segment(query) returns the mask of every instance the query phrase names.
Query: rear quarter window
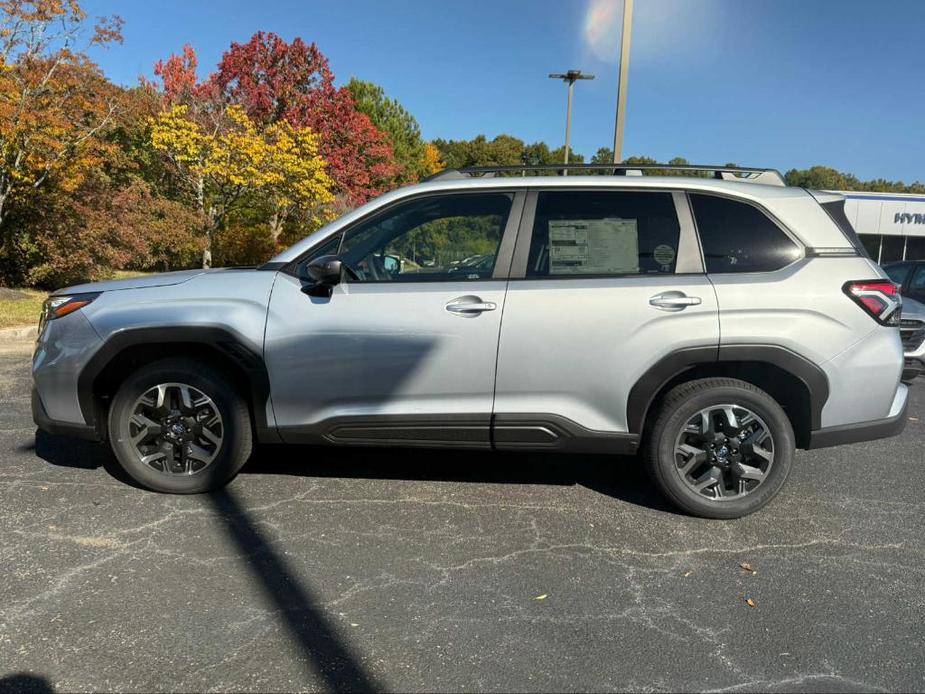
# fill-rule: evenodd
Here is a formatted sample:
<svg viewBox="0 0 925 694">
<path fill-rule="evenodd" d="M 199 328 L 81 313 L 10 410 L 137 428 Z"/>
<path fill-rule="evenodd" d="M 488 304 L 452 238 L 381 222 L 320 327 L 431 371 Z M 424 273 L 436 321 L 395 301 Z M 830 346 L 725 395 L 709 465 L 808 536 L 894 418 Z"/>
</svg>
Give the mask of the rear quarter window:
<svg viewBox="0 0 925 694">
<path fill-rule="evenodd" d="M 845 203 L 844 199 L 826 203 L 820 203 L 823 209 L 836 224 L 851 244 L 865 257 L 870 257 L 868 250 L 862 242 L 846 215 L 844 209 Z"/>
<path fill-rule="evenodd" d="M 706 271 L 710 273 L 736 273 L 773 271 L 788 265 L 800 256 L 800 248 L 762 211 L 750 204 L 713 195 L 691 194 L 690 198 L 704 255 Z"/>
</svg>

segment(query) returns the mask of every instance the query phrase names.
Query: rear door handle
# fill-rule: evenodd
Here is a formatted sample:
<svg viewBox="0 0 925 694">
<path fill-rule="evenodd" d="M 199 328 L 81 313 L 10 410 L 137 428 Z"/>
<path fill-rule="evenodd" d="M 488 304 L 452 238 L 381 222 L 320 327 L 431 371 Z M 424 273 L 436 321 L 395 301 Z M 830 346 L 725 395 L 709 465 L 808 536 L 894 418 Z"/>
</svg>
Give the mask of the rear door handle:
<svg viewBox="0 0 925 694">
<path fill-rule="evenodd" d="M 474 296 L 463 296 L 452 300 L 445 305 L 446 311 L 455 315 L 466 317 L 475 317 L 483 312 L 496 310 L 497 304 L 493 302 L 488 302 L 482 301 L 480 297 Z"/>
<path fill-rule="evenodd" d="M 668 291 L 650 298 L 649 304 L 661 310 L 676 312 L 682 310 L 688 306 L 699 305 L 703 302 L 700 297 L 687 296 L 683 292 L 677 291 Z"/>
</svg>

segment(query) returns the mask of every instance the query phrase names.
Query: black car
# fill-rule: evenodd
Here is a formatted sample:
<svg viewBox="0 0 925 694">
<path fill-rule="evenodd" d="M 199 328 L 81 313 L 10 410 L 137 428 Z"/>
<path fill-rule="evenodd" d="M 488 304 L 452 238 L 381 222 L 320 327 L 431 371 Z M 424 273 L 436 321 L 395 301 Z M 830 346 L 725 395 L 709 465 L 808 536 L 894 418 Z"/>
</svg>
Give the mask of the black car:
<svg viewBox="0 0 925 694">
<path fill-rule="evenodd" d="M 904 261 L 887 264 L 884 268 L 891 280 L 901 286 L 901 293 L 904 297 L 908 297 L 925 304 L 925 260 L 917 261 Z"/>
</svg>

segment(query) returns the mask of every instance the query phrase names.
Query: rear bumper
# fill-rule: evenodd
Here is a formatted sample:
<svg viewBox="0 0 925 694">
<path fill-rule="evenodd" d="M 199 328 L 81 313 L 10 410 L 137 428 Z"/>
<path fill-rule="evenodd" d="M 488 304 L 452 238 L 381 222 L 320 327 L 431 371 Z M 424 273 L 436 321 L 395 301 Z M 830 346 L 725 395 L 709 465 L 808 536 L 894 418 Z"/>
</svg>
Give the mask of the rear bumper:
<svg viewBox="0 0 925 694">
<path fill-rule="evenodd" d="M 815 449 L 892 437 L 901 433 L 907 424 L 908 390 L 905 385 L 900 385 L 889 416 L 883 419 L 871 421 L 824 428 L 811 432 L 808 449 Z"/>
<path fill-rule="evenodd" d="M 94 426 L 83 424 L 77 424 L 52 420 L 47 413 L 36 388 L 33 386 L 31 400 L 33 421 L 39 429 L 50 434 L 99 441 L 103 438 Z"/>
</svg>

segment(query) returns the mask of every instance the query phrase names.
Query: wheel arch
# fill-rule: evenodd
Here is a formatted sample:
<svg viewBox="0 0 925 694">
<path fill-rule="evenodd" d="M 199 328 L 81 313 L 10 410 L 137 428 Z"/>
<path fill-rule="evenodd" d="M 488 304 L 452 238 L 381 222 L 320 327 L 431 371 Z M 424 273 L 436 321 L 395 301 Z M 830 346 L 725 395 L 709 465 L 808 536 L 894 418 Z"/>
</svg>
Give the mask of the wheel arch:
<svg viewBox="0 0 925 694">
<path fill-rule="evenodd" d="M 627 424 L 630 432 L 642 435 L 653 412 L 657 410 L 658 404 L 669 390 L 682 382 L 707 377 L 732 377 L 748 382 L 765 391 L 783 407 L 793 427 L 798 448 L 809 447 L 811 431 L 821 429 L 821 414 L 829 394 L 828 380 L 822 369 L 792 350 L 773 345 L 750 345 L 746 344 L 684 349 L 673 352 L 655 363 L 636 383 L 630 391 L 627 404 Z"/>
<path fill-rule="evenodd" d="M 275 440 L 275 423 L 268 420 L 270 390 L 268 374 L 260 350 L 238 334 L 223 327 L 207 326 L 161 328 L 140 328 L 121 331 L 111 336 L 88 362 L 78 377 L 78 399 L 81 411 L 88 424 L 94 426 L 101 437 L 105 436 L 105 412 L 106 404 L 125 377 L 140 365 L 168 357 L 183 357 L 198 358 L 219 369 L 228 376 L 234 386 L 247 400 L 256 432 L 260 440 Z"/>
</svg>

